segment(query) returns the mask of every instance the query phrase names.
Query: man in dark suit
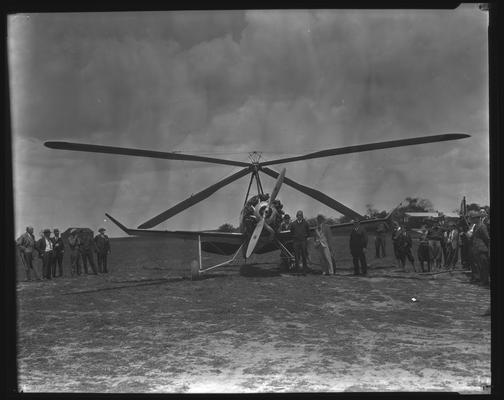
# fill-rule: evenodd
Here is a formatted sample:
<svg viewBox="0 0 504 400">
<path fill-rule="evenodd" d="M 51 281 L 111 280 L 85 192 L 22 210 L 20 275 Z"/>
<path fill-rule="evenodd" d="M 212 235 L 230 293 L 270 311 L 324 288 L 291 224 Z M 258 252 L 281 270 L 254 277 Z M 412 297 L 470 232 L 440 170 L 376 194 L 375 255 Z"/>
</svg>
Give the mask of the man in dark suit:
<svg viewBox="0 0 504 400">
<path fill-rule="evenodd" d="M 36 247 L 40 257 L 42 258 L 42 274 L 45 279 L 51 279 L 51 270 L 53 255 L 53 244 L 49 234 L 51 233 L 50 229 L 44 229 L 42 238 L 37 241 Z"/>
<path fill-rule="evenodd" d="M 105 228 L 99 228 L 99 234 L 94 237 L 96 250 L 98 267 L 98 271 L 102 273 L 108 273 L 107 266 L 107 256 L 111 251 L 109 239 L 107 235 L 105 235 Z"/>
<path fill-rule="evenodd" d="M 360 226 L 360 221 L 357 219 L 351 221 L 354 223 L 350 236 L 350 241 L 349 241 L 351 256 L 352 254 L 354 269 L 354 275 L 360 275 L 358 274 L 367 275 L 367 266 L 365 252 L 367 248 L 368 241 L 367 234 L 364 228 Z M 359 262 L 361 271 L 360 273 L 359 269 Z"/>
<path fill-rule="evenodd" d="M 53 229 L 54 237 L 51 239 L 53 244 L 53 252 L 52 273 L 52 277 L 57 277 L 55 276 L 61 277 L 63 274 L 62 264 L 64 252 L 64 246 L 63 239 L 59 235 L 59 229 Z M 58 275 L 56 275 L 56 266 L 58 266 Z"/>
<path fill-rule="evenodd" d="M 387 229 L 384 223 L 382 222 L 377 225 L 378 226 L 376 230 L 375 245 L 376 254 L 376 258 L 385 257 L 386 255 L 385 249 L 386 243 L 386 235 Z"/>
<path fill-rule="evenodd" d="M 307 239 L 310 235 L 310 231 L 309 226 L 306 220 L 304 219 L 302 211 L 297 211 L 296 216 L 296 220 L 291 223 L 290 230 L 293 236 L 293 245 L 295 256 L 295 269 L 299 268 L 299 262 L 301 257 L 303 266 L 302 270 L 305 274 L 308 270 L 307 263 Z"/>
<path fill-rule="evenodd" d="M 472 236 L 472 253 L 474 258 L 474 262 L 477 264 L 478 268 L 480 284 L 489 287 L 489 260 L 490 238 L 487 227 L 485 223 L 484 216 L 477 212 L 474 212 L 469 215 L 471 222 L 475 224 Z"/>
</svg>

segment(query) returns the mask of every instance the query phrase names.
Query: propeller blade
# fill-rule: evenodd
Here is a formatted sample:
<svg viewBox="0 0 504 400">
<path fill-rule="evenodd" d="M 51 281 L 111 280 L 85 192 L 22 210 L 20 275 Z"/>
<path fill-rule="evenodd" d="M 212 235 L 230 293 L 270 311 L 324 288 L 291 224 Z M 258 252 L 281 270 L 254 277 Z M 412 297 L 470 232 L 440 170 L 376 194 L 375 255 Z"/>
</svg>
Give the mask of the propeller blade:
<svg viewBox="0 0 504 400">
<path fill-rule="evenodd" d="M 292 187 L 307 195 L 332 208 L 344 215 L 353 218 L 363 218 L 361 215 L 337 201 L 317 190 L 300 184 L 288 178 L 284 177 L 283 182 L 287 185 Z M 261 171 L 274 178 L 276 178 L 280 175 L 275 171 L 266 167 L 262 167 Z"/>
<path fill-rule="evenodd" d="M 345 154 L 389 148 L 398 147 L 444 141 L 461 139 L 471 137 L 467 134 L 454 133 L 452 134 L 446 134 L 420 137 L 382 142 L 338 148 L 329 149 L 307 154 L 306 155 L 284 158 L 260 163 L 261 166 L 264 166 L 297 161 Z"/>
<path fill-rule="evenodd" d="M 253 251 L 256 246 L 262 232 L 265 222 L 265 218 L 261 218 L 257 223 L 257 224 L 250 238 L 246 252 L 245 258 L 249 258 Z"/>
<path fill-rule="evenodd" d="M 282 184 L 285 176 L 286 170 L 287 169 L 283 168 L 277 179 L 277 180 L 271 194 L 269 202 L 269 205 L 273 204 L 272 203 L 276 198 L 276 197 L 278 194 Z"/>
<path fill-rule="evenodd" d="M 250 171 L 249 166 L 207 188 L 200 192 L 190 197 L 167 210 L 145 222 L 140 225 L 137 229 L 148 229 L 153 227 L 199 202 L 207 198 L 219 189 L 248 174 Z"/>
<path fill-rule="evenodd" d="M 173 152 L 164 152 L 140 149 L 97 145 L 89 144 L 54 141 L 50 141 L 43 143 L 46 147 L 54 149 L 99 153 L 134 156 L 164 159 L 193 161 L 204 162 L 227 165 L 240 166 L 245 167 L 250 165 L 248 163 L 237 161 L 206 157 L 185 154 Z"/>
</svg>

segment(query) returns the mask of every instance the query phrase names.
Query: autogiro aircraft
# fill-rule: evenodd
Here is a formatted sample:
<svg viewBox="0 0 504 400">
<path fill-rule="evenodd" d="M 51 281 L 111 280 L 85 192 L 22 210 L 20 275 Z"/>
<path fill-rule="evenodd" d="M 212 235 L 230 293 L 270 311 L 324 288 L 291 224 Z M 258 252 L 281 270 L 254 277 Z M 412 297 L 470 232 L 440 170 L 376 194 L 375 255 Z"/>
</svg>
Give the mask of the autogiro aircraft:
<svg viewBox="0 0 504 400">
<path fill-rule="evenodd" d="M 290 231 L 280 229 L 283 211 L 283 206 L 277 198 L 281 185 L 285 184 L 317 200 L 327 206 L 350 218 L 360 220 L 361 224 L 371 228 L 380 223 L 389 224 L 391 213 L 386 218 L 366 219 L 360 214 L 316 189 L 300 184 L 285 176 L 286 172 L 285 167 L 279 173 L 268 166 L 338 155 L 461 139 L 471 136 L 460 133 L 449 133 L 439 135 L 427 136 L 329 149 L 302 155 L 266 161 L 261 161 L 261 154 L 257 152 L 249 153 L 249 162 L 239 161 L 185 154 L 178 152 L 164 152 L 133 148 L 128 148 L 56 141 L 45 142 L 45 146 L 54 149 L 144 157 L 161 159 L 194 161 L 243 167 L 239 171 L 182 201 L 138 226 L 136 229 L 127 227 L 107 213 L 106 216 L 128 235 L 139 236 L 159 236 L 198 240 L 199 265 L 192 265 L 191 270 L 193 278 L 197 278 L 200 274 L 233 261 L 241 250 L 246 261 L 253 253 L 261 254 L 281 249 L 292 259 L 292 236 Z M 207 198 L 221 188 L 249 174 L 251 175 L 240 219 L 240 232 L 200 231 L 182 231 L 154 230 L 150 229 Z M 234 256 L 227 261 L 213 266 L 203 268 L 201 260 L 201 250 L 211 253 Z M 264 193 L 259 171 L 275 179 L 276 183 L 271 193 Z M 351 227 L 351 223 L 330 225 L 331 232 Z M 257 194 L 249 198 L 251 187 L 255 181 Z"/>
</svg>

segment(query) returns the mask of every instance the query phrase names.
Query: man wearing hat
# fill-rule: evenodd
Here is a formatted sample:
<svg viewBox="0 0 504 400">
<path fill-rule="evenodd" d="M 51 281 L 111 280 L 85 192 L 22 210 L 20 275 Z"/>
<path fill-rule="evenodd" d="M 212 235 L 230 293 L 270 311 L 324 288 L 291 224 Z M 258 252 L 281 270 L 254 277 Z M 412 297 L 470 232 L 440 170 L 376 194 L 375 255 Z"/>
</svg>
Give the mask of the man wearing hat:
<svg viewBox="0 0 504 400">
<path fill-rule="evenodd" d="M 290 224 L 290 228 L 293 238 L 293 246 L 295 258 L 295 269 L 298 270 L 299 266 L 299 262 L 302 261 L 302 272 L 304 273 L 308 272 L 307 260 L 308 258 L 307 244 L 307 240 L 310 235 L 310 229 L 308 223 L 304 218 L 303 211 L 298 210 L 296 214 L 296 220 Z"/>
<path fill-rule="evenodd" d="M 98 266 L 98 271 L 101 273 L 108 273 L 107 266 L 107 256 L 111 251 L 110 242 L 108 237 L 105 233 L 105 228 L 99 228 L 99 234 L 95 236 L 94 241 L 95 241 L 97 258 Z"/>
<path fill-rule="evenodd" d="M 52 277 L 57 277 L 55 276 L 61 277 L 63 274 L 62 264 L 64 252 L 64 245 L 63 240 L 59 234 L 59 230 L 57 228 L 53 230 L 54 236 L 51 240 L 53 244 L 53 250 L 52 273 Z M 56 265 L 58 268 L 58 273 L 56 276 Z"/>
<path fill-rule="evenodd" d="M 53 257 L 53 243 L 50 237 L 51 230 L 47 228 L 43 230 L 43 236 L 37 241 L 36 248 L 39 253 L 39 255 L 42 259 L 42 274 L 45 279 L 51 279 L 51 269 Z"/>
<path fill-rule="evenodd" d="M 70 249 L 71 276 L 80 275 L 81 273 L 81 267 L 80 263 L 81 259 L 80 252 L 80 247 L 81 243 L 79 238 L 77 235 L 77 229 L 73 228 L 70 232 L 70 234 L 68 237 L 68 241 Z"/>
<path fill-rule="evenodd" d="M 35 248 L 35 238 L 33 232 L 33 227 L 30 226 L 26 227 L 26 232 L 17 239 L 16 243 L 19 249 L 21 259 L 25 268 L 26 276 L 27 281 L 31 281 L 31 272 L 33 272 L 35 276 L 35 279 L 40 280 L 39 276 L 33 264 L 33 252 Z"/>
<path fill-rule="evenodd" d="M 354 275 L 360 275 L 358 274 L 367 275 L 367 266 L 365 252 L 367 248 L 368 241 L 367 234 L 364 228 L 360 226 L 360 221 L 357 219 L 352 220 L 353 226 L 350 236 L 350 241 L 349 241 L 351 256 L 352 254 L 354 269 Z M 360 264 L 360 271 L 359 271 L 359 262 Z"/>
<path fill-rule="evenodd" d="M 489 253 L 490 239 L 487 227 L 483 220 L 485 216 L 478 212 L 472 211 L 469 215 L 470 222 L 475 225 L 472 228 L 472 254 L 474 262 L 477 266 L 479 271 L 479 279 L 482 286 L 489 286 Z"/>
</svg>

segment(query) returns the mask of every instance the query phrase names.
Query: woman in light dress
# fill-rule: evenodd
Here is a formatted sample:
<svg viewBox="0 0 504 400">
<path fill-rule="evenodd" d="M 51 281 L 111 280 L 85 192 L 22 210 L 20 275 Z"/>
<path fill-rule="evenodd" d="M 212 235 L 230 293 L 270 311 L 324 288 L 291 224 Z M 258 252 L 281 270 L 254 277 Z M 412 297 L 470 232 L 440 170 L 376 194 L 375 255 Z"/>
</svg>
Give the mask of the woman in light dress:
<svg viewBox="0 0 504 400">
<path fill-rule="evenodd" d="M 315 246 L 319 252 L 320 256 L 323 273 L 323 275 L 329 275 L 334 274 L 334 268 L 332 260 L 330 244 L 330 240 L 332 236 L 330 229 L 325 220 L 324 216 L 318 214 L 317 219 L 317 227 L 315 231 Z"/>
</svg>

